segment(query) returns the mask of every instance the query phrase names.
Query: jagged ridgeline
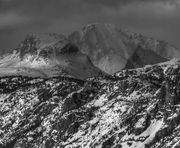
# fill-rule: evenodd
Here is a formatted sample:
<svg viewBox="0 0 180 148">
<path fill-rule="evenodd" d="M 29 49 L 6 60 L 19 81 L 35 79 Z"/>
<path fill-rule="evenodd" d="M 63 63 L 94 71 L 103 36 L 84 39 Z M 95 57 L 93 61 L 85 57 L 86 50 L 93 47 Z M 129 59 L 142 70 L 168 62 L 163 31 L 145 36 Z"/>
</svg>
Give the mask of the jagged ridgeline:
<svg viewBox="0 0 180 148">
<path fill-rule="evenodd" d="M 18 75 L 34 77 L 46 77 L 63 76 L 67 76 L 76 78 L 83 79 L 94 76 L 102 75 L 106 73 L 100 70 L 100 69 L 93 65 L 89 57 L 85 54 L 80 51 L 77 46 L 71 43 L 65 36 L 56 34 L 29 34 L 25 39 L 25 40 L 20 43 L 19 46 L 10 53 L 5 54 L 3 57 L 0 57 L 0 76 L 13 75 Z"/>
<path fill-rule="evenodd" d="M 20 43 L 18 47 L 14 49 L 11 53 L 6 54 L 0 57 L 0 76 L 11 75 L 19 75 L 35 77 L 39 76 L 42 77 L 67 76 L 81 79 L 85 79 L 90 77 L 109 74 L 111 75 L 123 69 L 129 69 L 142 67 L 148 64 L 154 64 L 167 61 L 172 58 L 180 57 L 180 50 L 169 44 L 163 41 L 161 41 L 135 33 L 131 33 L 123 29 L 119 29 L 113 25 L 109 24 L 97 24 L 99 23 L 85 26 L 81 30 L 73 32 L 67 38 L 63 35 L 59 34 L 31 34 L 26 37 L 25 40 Z"/>
<path fill-rule="evenodd" d="M 98 77 L 85 80 L 81 80 L 73 78 L 62 77 L 46 78 L 33 78 L 21 76 L 8 76 L 0 78 L 0 148 L 49 148 L 53 147 L 60 148 L 72 148 L 76 147 L 91 148 L 100 147 L 105 148 L 109 147 L 116 148 L 173 148 L 180 148 L 180 63 L 177 59 L 169 62 L 165 63 L 132 70 L 124 70 L 115 74 L 113 77 Z"/>
</svg>

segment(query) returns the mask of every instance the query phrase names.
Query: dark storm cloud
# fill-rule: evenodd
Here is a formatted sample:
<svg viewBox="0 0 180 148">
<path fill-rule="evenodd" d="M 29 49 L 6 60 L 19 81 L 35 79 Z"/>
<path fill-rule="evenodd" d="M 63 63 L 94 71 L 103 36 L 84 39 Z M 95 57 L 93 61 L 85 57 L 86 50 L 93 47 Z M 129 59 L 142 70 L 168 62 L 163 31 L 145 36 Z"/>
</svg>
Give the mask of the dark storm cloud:
<svg viewBox="0 0 180 148">
<path fill-rule="evenodd" d="M 97 22 L 106 23 L 112 23 L 119 26 L 129 29 L 134 32 L 138 32 L 162 39 L 164 39 L 170 42 L 175 44 L 180 47 L 178 38 L 180 38 L 180 33 L 178 27 L 180 23 L 179 17 L 180 13 L 178 0 L 0 0 L 0 49 L 8 49 L 16 46 L 17 43 L 24 38 L 25 35 L 30 32 L 51 32 L 62 33 L 67 34 L 75 30 L 79 29 L 83 26 L 89 23 Z"/>
</svg>

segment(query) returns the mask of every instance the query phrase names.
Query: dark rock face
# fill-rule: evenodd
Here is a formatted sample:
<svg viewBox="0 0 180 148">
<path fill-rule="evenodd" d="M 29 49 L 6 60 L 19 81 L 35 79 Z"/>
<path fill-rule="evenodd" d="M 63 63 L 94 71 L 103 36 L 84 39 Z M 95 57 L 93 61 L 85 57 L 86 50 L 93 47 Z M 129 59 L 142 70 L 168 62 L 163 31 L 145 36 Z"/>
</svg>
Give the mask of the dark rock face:
<svg viewBox="0 0 180 148">
<path fill-rule="evenodd" d="M 142 67 L 146 65 L 152 65 L 158 63 L 164 62 L 168 60 L 168 59 L 162 57 L 154 52 L 150 50 L 145 50 L 140 46 L 138 46 L 133 54 L 127 61 L 126 65 L 124 69 L 129 69 L 138 68 Z"/>
<path fill-rule="evenodd" d="M 19 53 L 20 53 L 21 58 L 24 58 L 27 54 L 32 55 L 39 56 L 43 58 L 45 58 L 55 56 L 59 54 L 64 54 L 66 53 L 67 55 L 72 53 L 76 53 L 80 52 L 78 48 L 70 42 L 68 40 L 65 36 L 58 34 L 45 34 L 41 33 L 43 34 L 29 34 L 19 45 L 15 50 Z"/>
<path fill-rule="evenodd" d="M 59 48 L 59 50 L 68 43 L 68 41 L 65 36 L 56 34 L 49 34 L 44 33 L 40 34 L 28 34 L 26 37 L 19 45 L 15 50 L 19 53 L 22 58 L 27 54 L 34 55 L 38 55 L 38 51 L 46 51 L 48 49 L 52 51 L 53 52 Z M 56 45 L 57 48 L 52 48 Z M 61 43 L 61 44 L 59 43 L 60 41 Z"/>
<path fill-rule="evenodd" d="M 5 148 L 33 148 L 40 147 L 44 148 L 55 147 L 100 147 L 104 148 L 109 147 L 120 147 L 124 148 L 143 147 L 165 147 L 170 148 L 179 146 L 180 132 L 180 61 L 172 61 L 171 62 L 152 66 L 147 66 L 141 69 L 125 70 L 117 73 L 112 77 L 98 77 L 85 80 L 80 80 L 72 78 L 62 77 L 46 78 L 48 79 L 38 78 L 22 77 L 18 76 L 14 77 L 0 77 L 0 147 Z"/>
</svg>

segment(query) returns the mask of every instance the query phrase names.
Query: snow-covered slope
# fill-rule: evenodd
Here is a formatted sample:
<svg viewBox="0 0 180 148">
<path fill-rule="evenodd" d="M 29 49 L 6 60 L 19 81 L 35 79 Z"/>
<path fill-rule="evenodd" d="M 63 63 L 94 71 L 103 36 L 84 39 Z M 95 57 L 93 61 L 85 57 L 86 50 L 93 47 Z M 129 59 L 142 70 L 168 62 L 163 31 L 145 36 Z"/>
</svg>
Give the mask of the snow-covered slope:
<svg viewBox="0 0 180 148">
<path fill-rule="evenodd" d="M 7 148 L 48 148 L 52 147 L 59 148 L 72 148 L 76 147 L 91 148 L 172 148 L 180 148 L 180 60 L 176 59 L 169 62 L 137 69 L 128 70 L 124 70 L 117 73 L 112 77 L 101 77 L 91 78 L 87 80 L 80 80 L 72 78 L 61 77 L 44 79 L 43 78 L 17 77 L 0 77 L 0 147 Z"/>
<path fill-rule="evenodd" d="M 100 24 L 96 23 L 98 24 L 93 24 L 85 26 L 82 30 L 73 32 L 69 37 L 70 40 L 76 45 L 77 45 L 82 52 L 87 54 L 95 65 L 104 71 L 110 74 L 112 74 L 120 70 L 125 68 L 129 59 L 134 53 L 138 47 L 142 48 L 144 50 L 149 50 L 153 52 L 149 52 L 149 53 L 152 58 L 146 62 L 145 63 L 151 64 L 153 61 L 153 63 L 164 62 L 164 60 L 162 61 L 158 60 L 160 59 L 169 59 L 173 58 L 180 57 L 180 50 L 178 50 L 174 47 L 163 41 L 159 41 L 148 37 L 143 36 L 139 34 L 131 33 L 125 30 L 119 29 L 115 26 L 111 24 Z M 145 59 L 148 58 L 148 54 L 145 58 Z M 140 64 L 138 67 L 141 66 Z M 142 61 L 144 60 L 143 58 Z"/>
<path fill-rule="evenodd" d="M 10 75 L 14 74 L 17 75 L 21 74 L 22 75 L 41 76 L 45 76 L 50 77 L 60 75 L 69 75 L 78 78 L 85 78 L 98 75 L 102 73 L 99 69 L 92 64 L 88 56 L 80 52 L 77 47 L 68 41 L 63 35 L 51 34 L 33 34 L 26 37 L 26 38 L 16 49 L 0 58 L 0 75 Z"/>
</svg>

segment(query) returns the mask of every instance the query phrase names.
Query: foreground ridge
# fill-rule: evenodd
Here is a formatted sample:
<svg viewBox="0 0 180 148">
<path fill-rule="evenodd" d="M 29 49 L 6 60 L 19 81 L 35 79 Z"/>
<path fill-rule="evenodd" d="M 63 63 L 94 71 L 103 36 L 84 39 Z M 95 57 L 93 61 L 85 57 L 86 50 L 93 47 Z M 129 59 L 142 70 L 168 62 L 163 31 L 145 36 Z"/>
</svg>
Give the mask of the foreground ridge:
<svg viewBox="0 0 180 148">
<path fill-rule="evenodd" d="M 178 148 L 180 145 L 180 105 L 180 63 L 177 59 L 172 61 L 158 65 L 148 66 L 139 69 L 125 70 L 117 73 L 112 77 L 98 77 L 85 80 L 80 80 L 73 78 L 60 77 L 48 78 L 34 78 L 18 76 L 14 77 L 0 77 L 0 147 L 7 148 L 26 148 L 30 147 L 34 148 L 53 147 L 100 147 L 104 148 L 108 147 L 121 148 L 140 148 L 157 147 Z"/>
</svg>

